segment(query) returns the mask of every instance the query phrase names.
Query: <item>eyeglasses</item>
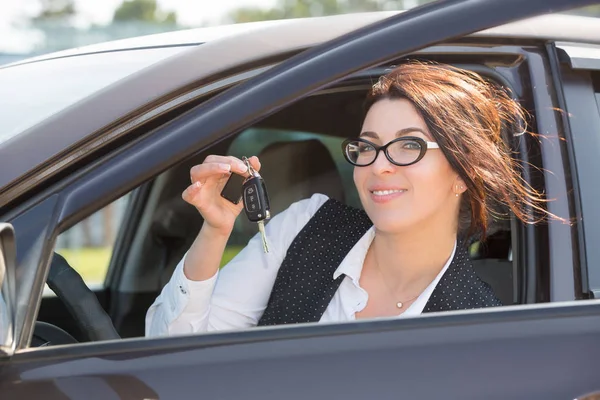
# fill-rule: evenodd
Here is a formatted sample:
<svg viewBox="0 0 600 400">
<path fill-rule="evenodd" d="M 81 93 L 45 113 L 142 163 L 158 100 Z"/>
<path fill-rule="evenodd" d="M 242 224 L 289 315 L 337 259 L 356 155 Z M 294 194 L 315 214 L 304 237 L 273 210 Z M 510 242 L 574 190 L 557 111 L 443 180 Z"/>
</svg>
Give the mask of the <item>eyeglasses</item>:
<svg viewBox="0 0 600 400">
<path fill-rule="evenodd" d="M 430 142 L 418 137 L 411 137 L 405 136 L 393 140 L 383 146 L 379 146 L 363 138 L 351 139 L 345 140 L 342 144 L 343 153 L 347 161 L 356 166 L 367 166 L 372 164 L 376 159 L 380 151 L 383 151 L 389 161 L 393 164 L 399 166 L 406 166 L 414 164 L 423 158 L 427 150 L 433 148 L 440 148 L 436 142 Z"/>
</svg>

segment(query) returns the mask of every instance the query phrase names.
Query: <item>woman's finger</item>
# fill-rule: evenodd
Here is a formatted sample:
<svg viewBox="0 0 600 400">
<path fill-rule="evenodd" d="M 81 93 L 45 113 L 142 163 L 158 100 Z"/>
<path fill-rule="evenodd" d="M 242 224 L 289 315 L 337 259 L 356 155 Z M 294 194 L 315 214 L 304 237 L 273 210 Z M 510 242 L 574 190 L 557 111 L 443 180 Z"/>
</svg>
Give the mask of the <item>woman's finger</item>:
<svg viewBox="0 0 600 400">
<path fill-rule="evenodd" d="M 232 174 L 232 172 L 227 172 L 219 175 L 216 175 L 214 179 L 209 179 L 205 182 L 204 187 L 205 193 L 213 195 L 218 195 L 222 191 L 228 180 Z"/>
<path fill-rule="evenodd" d="M 247 168 L 244 162 L 238 158 L 233 156 L 208 155 L 204 161 L 204 163 L 216 163 L 231 164 L 231 171 L 241 174 L 245 174 L 247 172 Z"/>
<path fill-rule="evenodd" d="M 212 178 L 219 178 L 222 174 L 231 172 L 231 165 L 228 163 L 204 163 L 195 166 L 191 168 L 190 173 L 192 183 L 199 181 L 204 183 L 207 179 Z"/>
<path fill-rule="evenodd" d="M 258 158 L 259 157 L 253 156 L 249 158 L 250 163 L 253 169 L 254 169 L 257 171 L 259 171 L 261 167 L 261 164 Z"/>
<path fill-rule="evenodd" d="M 184 190 L 182 194 L 183 200 L 199 209 L 199 210 L 209 205 L 212 203 L 221 201 L 217 190 L 215 190 L 215 185 L 214 180 L 210 180 L 205 184 L 197 181 Z"/>
<path fill-rule="evenodd" d="M 203 185 L 200 181 L 196 181 L 185 189 L 182 194 L 182 199 L 188 203 L 192 205 L 196 206 L 195 201 L 198 196 L 198 195 L 201 190 Z"/>
</svg>

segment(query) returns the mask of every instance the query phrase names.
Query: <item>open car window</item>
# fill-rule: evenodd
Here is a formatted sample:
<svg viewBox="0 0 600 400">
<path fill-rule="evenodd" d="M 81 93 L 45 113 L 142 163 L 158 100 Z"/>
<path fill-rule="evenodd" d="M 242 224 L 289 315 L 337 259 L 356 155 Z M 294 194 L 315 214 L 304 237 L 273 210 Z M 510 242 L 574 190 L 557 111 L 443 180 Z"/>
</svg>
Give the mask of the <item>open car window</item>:
<svg viewBox="0 0 600 400">
<path fill-rule="evenodd" d="M 132 233 L 119 236 L 118 253 L 112 254 L 109 275 L 113 277 L 105 289 L 113 292 L 112 319 L 123 337 L 143 337 L 146 311 L 172 276 L 175 269 L 193 242 L 202 225 L 202 218 L 196 210 L 181 199 L 181 194 L 189 183 L 189 167 L 202 162 L 208 154 L 232 155 L 238 157 L 256 155 L 262 160 L 261 174 L 268 187 L 273 216 L 300 200 L 309 198 L 317 192 L 357 208 L 362 208 L 353 179 L 353 167 L 343 157 L 340 146 L 345 138 L 358 134 L 362 114 L 361 107 L 368 85 L 358 80 L 342 91 L 327 91 L 298 102 L 228 139 L 208 148 L 153 178 L 143 196 L 123 196 L 133 200 L 119 211 L 119 215 L 134 215 L 139 211 L 139 219 L 127 219 L 123 229 Z M 506 305 L 515 304 L 514 288 L 519 286 L 516 261 L 512 257 L 513 232 L 507 221 L 498 221 L 492 228 L 487 245 L 475 242 L 470 245 L 469 252 L 479 276 L 490 285 Z M 222 269 L 231 261 L 257 232 L 256 224 L 248 221 L 243 213 L 237 219 L 221 262 Z M 79 241 L 83 240 L 82 221 L 60 235 L 56 246 L 63 245 L 72 234 Z M 104 237 L 103 226 L 95 224 L 95 236 Z M 104 274 L 106 263 L 91 274 Z M 90 218 L 99 220 L 104 208 Z"/>
</svg>

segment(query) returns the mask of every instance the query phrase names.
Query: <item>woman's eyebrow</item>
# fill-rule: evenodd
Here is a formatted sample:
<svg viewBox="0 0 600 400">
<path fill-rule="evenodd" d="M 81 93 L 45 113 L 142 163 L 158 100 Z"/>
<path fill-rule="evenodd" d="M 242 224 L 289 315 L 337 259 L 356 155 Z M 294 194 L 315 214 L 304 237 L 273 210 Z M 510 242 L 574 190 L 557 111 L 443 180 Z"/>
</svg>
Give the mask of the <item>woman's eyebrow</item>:
<svg viewBox="0 0 600 400">
<path fill-rule="evenodd" d="M 414 132 L 419 132 L 426 136 L 427 137 L 429 137 L 429 134 L 424 130 L 420 128 L 416 127 L 410 127 L 402 129 L 396 133 L 396 137 L 400 137 Z"/>
<path fill-rule="evenodd" d="M 405 128 L 398 131 L 395 136 L 398 137 L 404 136 L 408 134 L 416 132 L 420 132 L 421 133 L 427 137 L 431 137 L 430 136 L 424 129 L 416 127 L 407 127 L 409 128 Z M 360 133 L 359 137 L 369 137 L 375 139 L 379 139 L 379 135 L 377 133 L 370 131 L 366 131 L 361 133 Z"/>
<path fill-rule="evenodd" d="M 359 137 L 369 137 L 375 139 L 379 139 L 379 137 L 376 132 L 367 131 L 365 132 L 360 133 Z"/>
</svg>

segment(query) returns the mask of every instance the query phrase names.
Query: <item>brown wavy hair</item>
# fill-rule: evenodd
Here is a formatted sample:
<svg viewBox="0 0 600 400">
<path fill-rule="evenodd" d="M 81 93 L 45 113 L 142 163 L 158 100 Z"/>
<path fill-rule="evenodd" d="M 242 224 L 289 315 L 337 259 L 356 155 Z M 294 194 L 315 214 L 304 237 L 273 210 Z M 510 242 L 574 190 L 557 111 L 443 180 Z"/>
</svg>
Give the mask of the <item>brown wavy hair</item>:
<svg viewBox="0 0 600 400">
<path fill-rule="evenodd" d="M 476 73 L 447 65 L 430 62 L 411 61 L 397 67 L 385 75 L 371 88 L 365 103 L 366 112 L 376 102 L 383 99 L 406 99 L 413 104 L 424 120 L 434 138 L 451 166 L 465 182 L 467 189 L 462 198 L 458 222 L 459 233 L 470 238 L 477 237 L 484 241 L 491 217 L 501 218 L 506 217 L 499 210 L 508 208 L 517 218 L 526 223 L 536 223 L 550 216 L 564 220 L 549 213 L 545 207 L 546 199 L 522 178 L 519 162 L 512 156 L 511 151 L 502 135 L 503 129 L 513 133 L 533 134 L 525 130 L 527 113 L 517 102 L 511 98 L 506 90 L 488 82 Z"/>
</svg>

